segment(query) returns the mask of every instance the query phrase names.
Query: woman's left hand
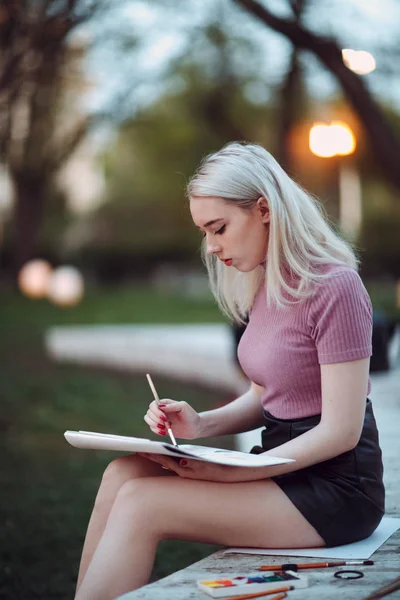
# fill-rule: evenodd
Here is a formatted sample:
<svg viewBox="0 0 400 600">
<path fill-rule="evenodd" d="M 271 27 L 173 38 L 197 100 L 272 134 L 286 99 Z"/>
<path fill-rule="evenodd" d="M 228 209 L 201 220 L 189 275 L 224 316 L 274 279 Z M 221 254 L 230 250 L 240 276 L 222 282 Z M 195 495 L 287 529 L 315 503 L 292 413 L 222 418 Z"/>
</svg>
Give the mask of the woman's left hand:
<svg viewBox="0 0 400 600">
<path fill-rule="evenodd" d="M 261 473 L 259 468 L 243 467 L 237 467 L 226 465 L 222 465 L 204 461 L 189 459 L 182 459 L 178 460 L 169 456 L 158 454 L 137 453 L 141 456 L 147 459 L 160 464 L 165 468 L 176 473 L 178 475 L 183 478 L 193 479 L 218 482 L 241 482 L 262 479 L 266 478 L 266 475 Z"/>
</svg>

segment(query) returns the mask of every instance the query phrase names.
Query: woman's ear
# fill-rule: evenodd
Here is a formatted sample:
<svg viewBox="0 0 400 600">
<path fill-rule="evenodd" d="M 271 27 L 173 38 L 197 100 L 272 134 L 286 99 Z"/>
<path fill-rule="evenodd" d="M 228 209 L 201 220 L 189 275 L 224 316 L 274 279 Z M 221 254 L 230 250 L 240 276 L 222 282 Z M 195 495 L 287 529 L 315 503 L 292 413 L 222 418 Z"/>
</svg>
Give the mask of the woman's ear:
<svg viewBox="0 0 400 600">
<path fill-rule="evenodd" d="M 270 221 L 270 213 L 267 201 L 266 200 L 263 196 L 262 196 L 258 198 L 256 206 L 257 206 L 258 211 L 263 223 L 269 223 Z"/>
</svg>

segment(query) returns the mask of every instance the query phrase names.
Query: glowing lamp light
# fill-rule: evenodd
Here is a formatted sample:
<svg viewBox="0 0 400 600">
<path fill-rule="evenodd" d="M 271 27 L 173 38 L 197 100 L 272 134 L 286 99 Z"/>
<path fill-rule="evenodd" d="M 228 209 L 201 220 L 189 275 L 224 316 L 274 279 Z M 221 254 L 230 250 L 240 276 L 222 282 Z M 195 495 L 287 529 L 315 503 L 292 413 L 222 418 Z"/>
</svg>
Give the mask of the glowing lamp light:
<svg viewBox="0 0 400 600">
<path fill-rule="evenodd" d="M 355 151 L 356 145 L 356 141 L 353 133 L 349 127 L 344 123 L 339 121 L 334 121 L 330 124 L 322 123 L 316 123 L 311 127 L 309 137 L 309 145 L 310 149 L 316 156 L 328 158 L 339 155 L 343 156 L 351 154 Z"/>
<path fill-rule="evenodd" d="M 18 284 L 22 293 L 26 296 L 33 299 L 37 299 L 45 297 L 47 294 L 49 284 L 52 273 L 52 267 L 47 261 L 40 259 L 37 259 L 30 261 L 23 266 L 18 275 Z"/>
<path fill-rule="evenodd" d="M 330 126 L 322 123 L 317 123 L 312 126 L 310 131 L 309 140 L 309 145 L 311 150 L 316 156 L 325 157 L 331 157 L 335 155 L 335 152 L 330 135 Z"/>
<path fill-rule="evenodd" d="M 56 269 L 51 277 L 48 288 L 48 296 L 51 301 L 56 304 L 63 307 L 70 307 L 74 306 L 80 302 L 84 293 L 84 281 L 82 276 L 76 268 L 71 266 L 63 266 Z"/>
<path fill-rule="evenodd" d="M 372 54 L 368 52 L 364 51 L 357 51 L 350 49 L 342 49 L 342 55 L 343 61 L 346 66 L 354 72 L 360 75 L 364 75 L 369 73 L 376 69 L 376 62 Z"/>
<path fill-rule="evenodd" d="M 355 137 L 351 129 L 344 123 L 337 121 L 333 121 L 330 127 L 332 139 L 335 146 L 337 155 L 347 155 L 351 154 L 355 151 L 356 145 Z"/>
</svg>

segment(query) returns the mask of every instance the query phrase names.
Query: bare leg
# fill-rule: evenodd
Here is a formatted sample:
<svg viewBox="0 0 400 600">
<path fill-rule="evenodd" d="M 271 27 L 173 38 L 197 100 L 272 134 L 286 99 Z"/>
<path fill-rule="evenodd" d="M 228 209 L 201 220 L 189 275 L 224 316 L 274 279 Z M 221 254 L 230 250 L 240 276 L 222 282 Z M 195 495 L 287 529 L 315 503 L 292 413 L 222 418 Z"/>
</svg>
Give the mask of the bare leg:
<svg viewBox="0 0 400 600">
<path fill-rule="evenodd" d="M 220 483 L 191 480 L 178 477 L 162 478 L 155 477 L 128 481 L 121 489 L 113 506 L 103 535 L 75 600 L 109 600 L 147 583 L 151 572 L 158 542 L 163 539 L 194 540 L 225 545 L 263 547 L 318 547 L 326 545 L 317 532 L 306 520 L 277 485 L 270 480 L 241 483 Z"/>
<path fill-rule="evenodd" d="M 104 473 L 91 516 L 88 527 L 81 558 L 77 584 L 77 590 L 78 590 L 105 528 L 112 506 L 120 489 L 128 480 L 137 478 L 170 474 L 170 472 L 163 470 L 160 465 L 137 456 L 132 455 L 118 458 L 110 463 Z"/>
</svg>

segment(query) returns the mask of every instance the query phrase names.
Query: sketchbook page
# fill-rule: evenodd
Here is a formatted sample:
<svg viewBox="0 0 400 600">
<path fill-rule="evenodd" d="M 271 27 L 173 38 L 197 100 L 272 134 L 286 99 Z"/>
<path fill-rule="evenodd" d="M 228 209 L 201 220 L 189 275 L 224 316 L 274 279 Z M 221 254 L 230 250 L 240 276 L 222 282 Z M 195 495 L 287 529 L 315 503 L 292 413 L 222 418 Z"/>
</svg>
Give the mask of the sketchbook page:
<svg viewBox="0 0 400 600">
<path fill-rule="evenodd" d="M 142 438 L 136 438 L 128 436 L 122 436 L 110 434 L 105 434 L 93 432 L 73 431 L 65 431 L 64 436 L 69 443 L 75 447 L 83 449 L 90 449 L 129 452 L 137 452 L 161 454 L 172 456 L 189 456 L 186 452 L 171 445 Z"/>
<path fill-rule="evenodd" d="M 278 457 L 274 457 L 261 454 L 257 455 L 232 450 L 208 447 L 209 446 L 183 445 L 179 444 L 179 448 L 186 451 L 195 458 L 209 462 L 234 466 L 247 466 L 252 467 L 269 466 L 293 462 L 293 459 L 287 459 Z"/>
<path fill-rule="evenodd" d="M 198 460 L 233 466 L 262 467 L 292 462 L 293 460 L 260 454 L 256 455 L 230 450 L 187 444 L 181 444 L 177 447 L 167 443 L 132 437 L 83 431 L 66 431 L 64 435 L 68 442 L 72 445 L 79 448 L 136 452 L 155 453 L 173 456 L 184 456 Z"/>
<path fill-rule="evenodd" d="M 316 548 L 293 549 L 231 548 L 227 549 L 224 553 L 235 553 L 265 555 L 282 556 L 291 556 L 308 557 L 330 559 L 355 560 L 368 560 L 376 550 L 396 531 L 400 528 L 400 518 L 388 517 L 383 517 L 381 523 L 371 536 L 363 540 L 349 544 L 327 548 L 328 547 Z"/>
</svg>

